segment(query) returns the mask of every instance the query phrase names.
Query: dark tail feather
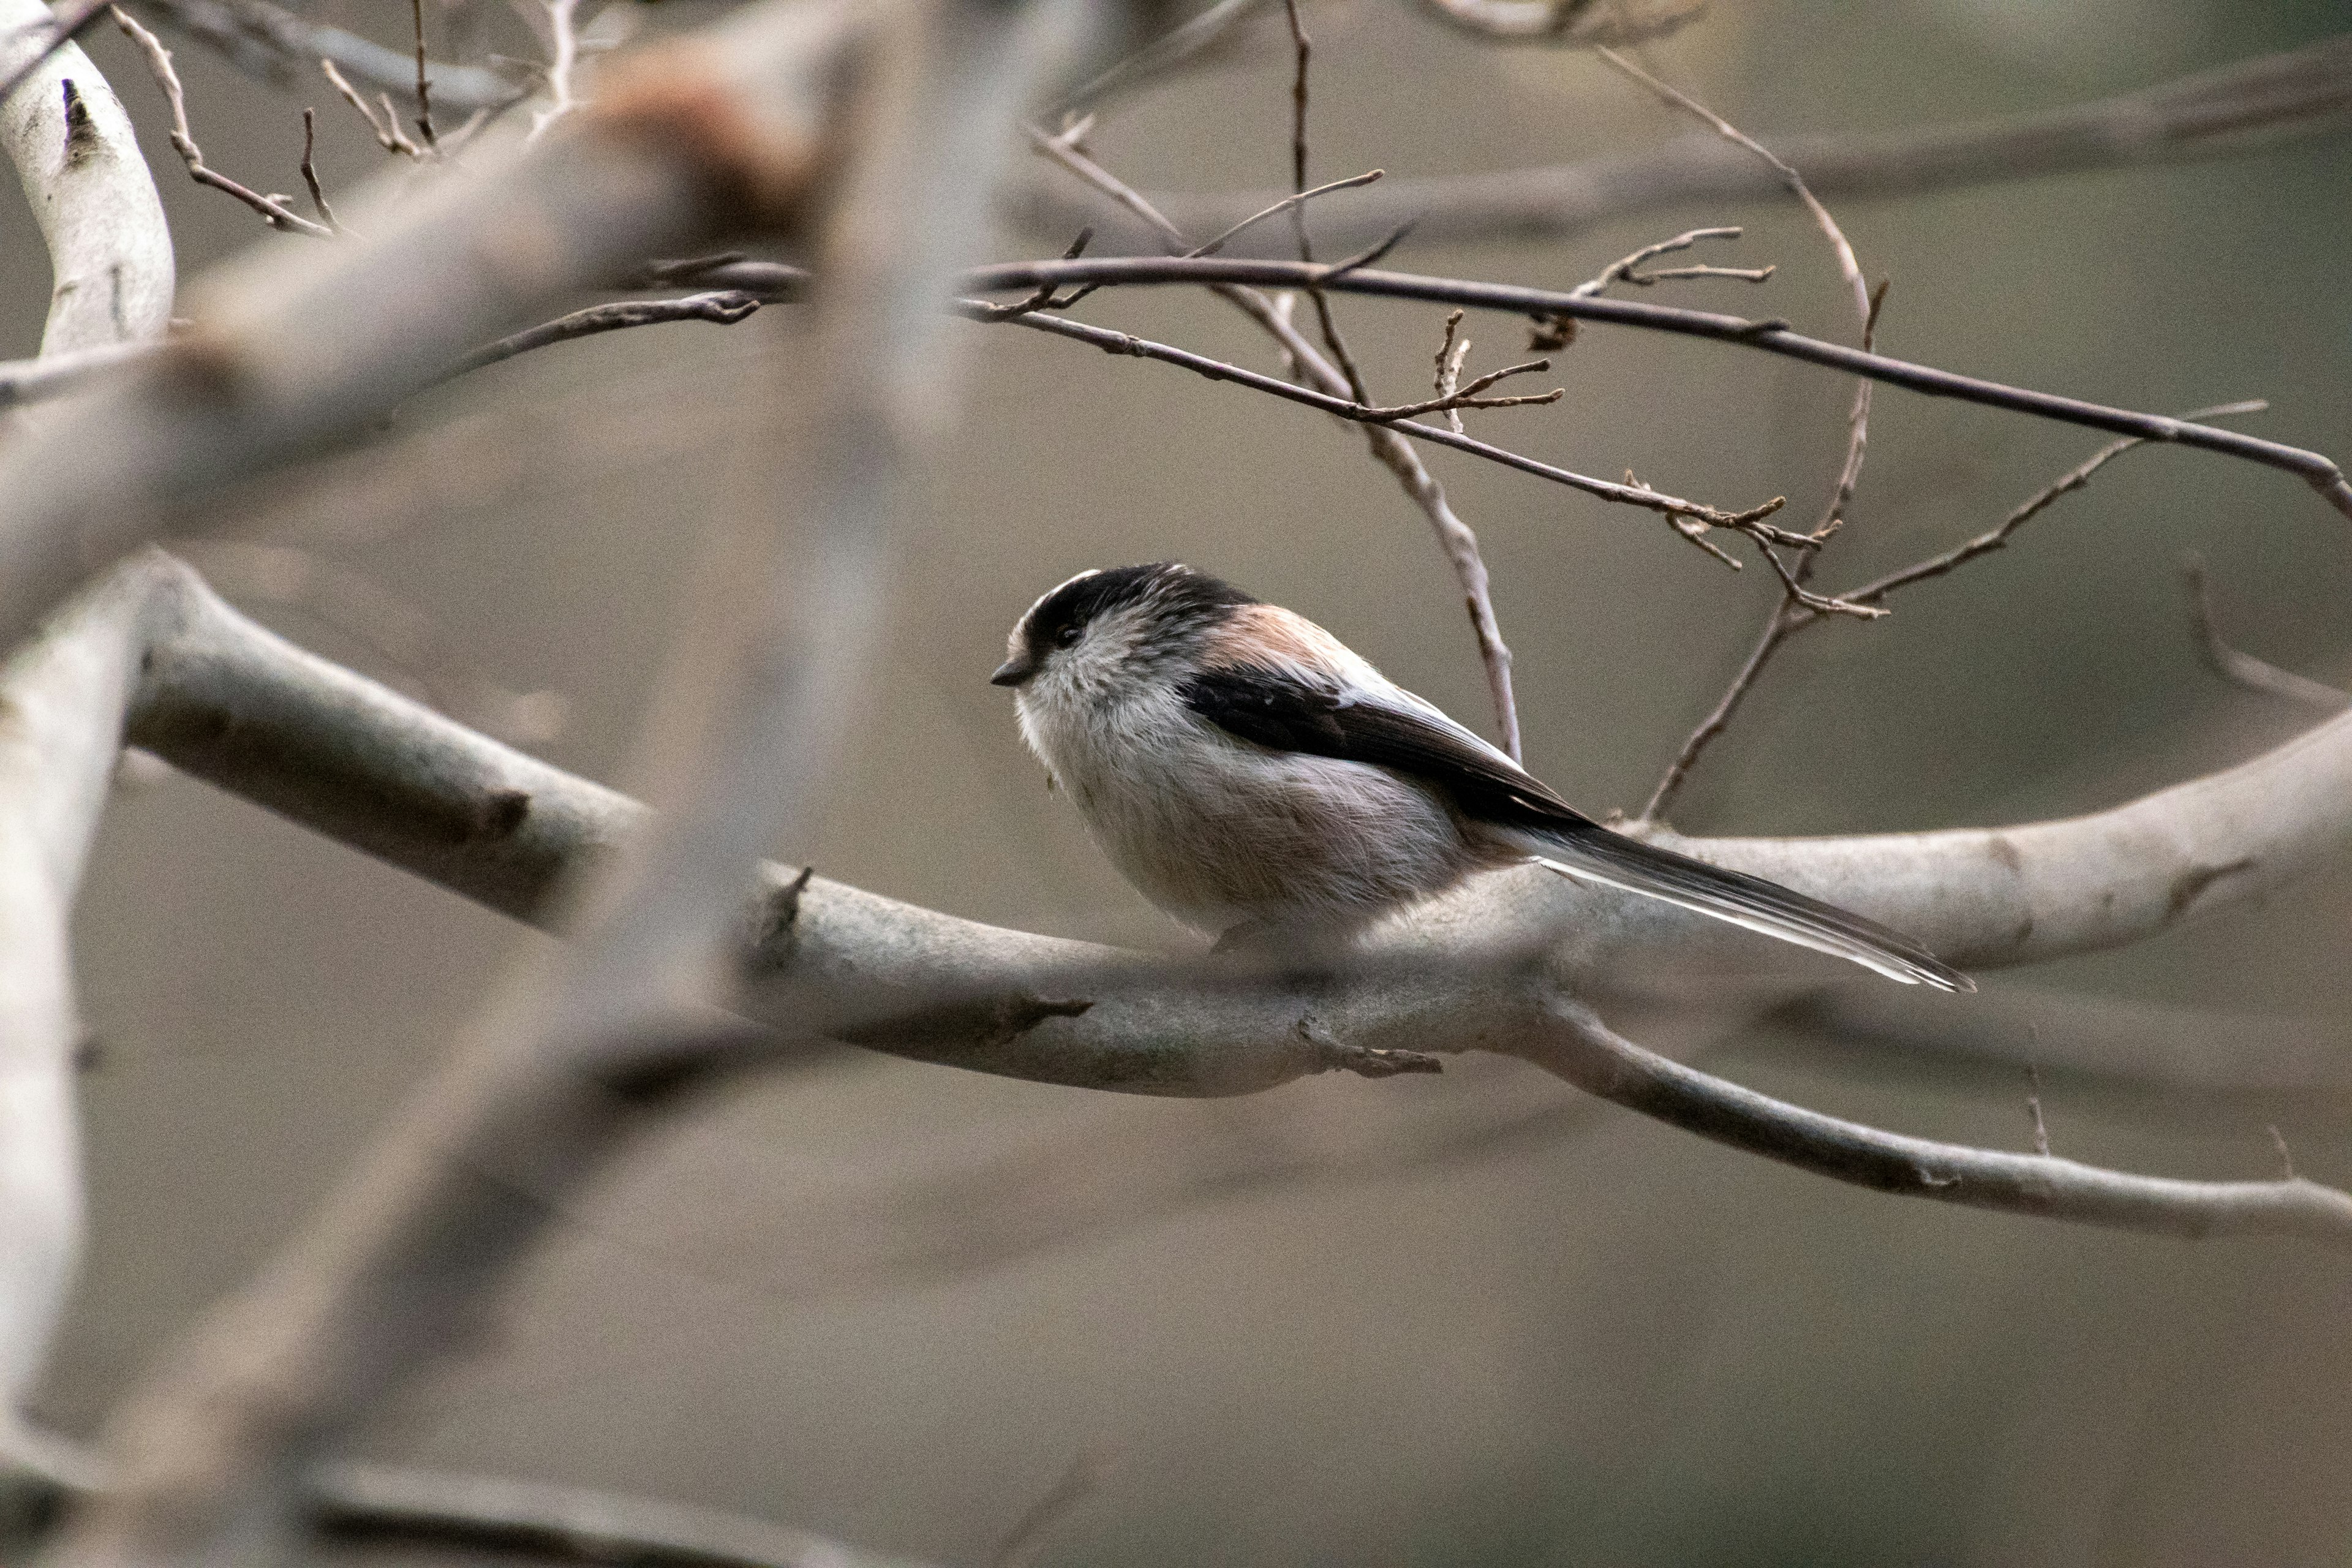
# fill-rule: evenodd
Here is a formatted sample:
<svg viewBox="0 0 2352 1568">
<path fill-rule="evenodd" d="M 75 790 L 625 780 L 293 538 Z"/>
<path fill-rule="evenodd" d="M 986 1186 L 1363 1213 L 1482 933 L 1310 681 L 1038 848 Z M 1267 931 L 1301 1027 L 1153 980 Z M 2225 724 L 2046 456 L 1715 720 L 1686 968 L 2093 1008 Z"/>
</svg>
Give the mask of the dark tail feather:
<svg viewBox="0 0 2352 1568">
<path fill-rule="evenodd" d="M 1923 984 L 1949 992 L 1973 992 L 1975 984 L 1908 937 L 1870 921 L 1758 878 L 1725 869 L 1591 825 L 1549 831 L 1522 831 L 1549 854 L 1538 854 L 1541 864 L 1570 878 L 1601 883 L 1659 900 L 1787 942 L 1853 962 L 1903 984 Z"/>
</svg>

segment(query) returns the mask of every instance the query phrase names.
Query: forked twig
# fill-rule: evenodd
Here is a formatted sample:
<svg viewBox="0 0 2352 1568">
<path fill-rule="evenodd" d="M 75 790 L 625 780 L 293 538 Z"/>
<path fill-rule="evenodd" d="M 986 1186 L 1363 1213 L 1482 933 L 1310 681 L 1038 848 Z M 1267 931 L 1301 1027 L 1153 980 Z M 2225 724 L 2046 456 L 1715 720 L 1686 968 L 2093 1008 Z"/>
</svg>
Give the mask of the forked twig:
<svg viewBox="0 0 2352 1568">
<path fill-rule="evenodd" d="M 195 182 L 232 195 L 261 215 L 274 228 L 323 238 L 333 237 L 335 231 L 331 226 L 299 216 L 281 198 L 258 193 L 209 167 L 193 137 L 185 108 L 184 94 L 169 54 L 157 37 L 116 5 L 108 7 L 118 26 L 143 54 L 154 79 L 165 96 L 173 121 L 168 139 Z"/>
<path fill-rule="evenodd" d="M 1661 269 L 1646 273 L 1639 270 L 1640 265 L 1659 256 L 1681 252 L 1704 240 L 1740 238 L 1745 231 L 1739 226 L 1716 226 L 1687 231 L 1669 239 L 1649 244 L 1611 264 L 1592 279 L 1570 291 L 1577 297 L 1597 297 L 1613 283 L 1623 282 L 1646 287 L 1666 280 L 1707 278 L 1724 278 L 1759 283 L 1769 280 L 1777 269 L 1772 266 L 1752 268 L 1693 266 Z"/>
<path fill-rule="evenodd" d="M 1899 589 L 1949 574 L 1975 559 L 2005 547 L 2014 532 L 2058 500 L 2083 488 L 2107 462 L 2147 442 L 2148 437 L 2128 437 L 2111 443 L 2013 509 L 1997 526 L 1950 549 L 1880 577 L 1843 595 L 1848 602 L 1874 607 Z M 1706 746 L 1720 735 L 1781 645 L 1822 618 L 1820 611 L 1784 601 L 1712 710 L 1686 739 L 1640 815 L 1643 820 L 1657 820 Z M 2262 412 L 2269 405 L 2262 400 L 2249 400 L 2195 410 L 2180 418 L 2204 419 Z"/>
<path fill-rule="evenodd" d="M 400 129 L 397 116 L 392 108 L 388 93 L 379 95 L 383 104 L 381 117 L 331 58 L 322 58 L 319 63 L 322 73 L 348 104 L 363 119 L 377 142 L 386 152 L 420 160 L 425 156 L 425 151 Z"/>
<path fill-rule="evenodd" d="M 2183 558 L 2183 573 L 2191 625 L 2200 658 L 2219 677 L 2248 689 L 2323 711 L 2339 711 L 2352 704 L 2352 694 L 2259 658 L 2227 643 L 2221 635 L 2213 615 L 2203 558 L 2192 552 Z"/>
</svg>

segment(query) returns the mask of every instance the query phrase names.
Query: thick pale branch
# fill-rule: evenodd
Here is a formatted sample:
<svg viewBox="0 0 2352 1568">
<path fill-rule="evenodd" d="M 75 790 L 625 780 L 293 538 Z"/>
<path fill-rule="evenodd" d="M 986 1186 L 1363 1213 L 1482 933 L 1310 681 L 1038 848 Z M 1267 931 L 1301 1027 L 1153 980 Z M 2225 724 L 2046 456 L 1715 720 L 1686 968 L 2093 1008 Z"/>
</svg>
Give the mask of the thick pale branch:
<svg viewBox="0 0 2352 1568">
<path fill-rule="evenodd" d="M 558 300 L 642 264 L 645 256 L 703 247 L 718 233 L 788 220 L 814 179 L 839 51 L 854 39 L 856 7 L 761 5 L 730 18 L 712 34 L 614 63 L 605 101 L 523 157 L 478 156 L 397 206 L 363 221 L 371 241 L 264 251 L 212 281 L 192 307 L 197 325 L 172 342 L 158 363 L 81 400 L 73 419 L 43 426 L 0 456 L 0 492 L 10 499 L 0 530 L 0 646 L 15 640 L 88 573 L 157 533 L 202 523 L 194 510 L 213 492 L 365 429 L 365 422 L 437 378 L 465 353 L 532 321 Z"/>
<path fill-rule="evenodd" d="M 41 352 L 47 356 L 159 336 L 168 325 L 175 281 L 173 252 L 161 202 L 121 103 L 79 47 L 69 43 L 55 48 L 0 105 L 0 153 L 13 163 L 49 252 L 54 284 Z M 0 79 L 38 44 L 52 15 L 42 0 L 0 0 Z"/>
</svg>

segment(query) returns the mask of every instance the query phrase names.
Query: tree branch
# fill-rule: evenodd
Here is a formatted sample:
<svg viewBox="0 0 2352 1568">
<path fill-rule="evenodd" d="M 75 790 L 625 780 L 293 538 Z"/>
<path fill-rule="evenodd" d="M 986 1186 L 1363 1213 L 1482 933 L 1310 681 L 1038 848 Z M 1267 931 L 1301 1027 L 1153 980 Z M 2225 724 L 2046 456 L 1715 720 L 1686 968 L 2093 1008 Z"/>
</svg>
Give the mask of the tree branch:
<svg viewBox="0 0 2352 1568">
<path fill-rule="evenodd" d="M 2011 1153 L 1952 1145 L 1886 1132 L 1781 1102 L 1663 1058 L 1614 1035 L 1587 1010 L 1569 1005 L 1555 1010 L 1554 1026 L 1512 1051 L 1598 1096 L 1718 1142 L 1853 1184 L 1946 1203 L 2158 1234 L 2200 1237 L 2235 1234 L 2292 1235 L 2352 1248 L 2352 1195 L 2293 1176 L 2276 1181 L 2200 1182 L 2126 1173 L 2039 1153 Z"/>
<path fill-rule="evenodd" d="M 173 253 L 159 195 L 137 144 L 135 132 L 118 98 L 79 46 L 68 43 L 56 47 L 0 105 L 0 154 L 13 163 L 49 254 L 54 284 L 41 345 L 44 358 L 160 336 L 168 325 L 175 283 Z M 29 51 L 27 28 L 47 28 L 52 14 L 40 0 L 0 0 L 0 78 L 15 73 Z"/>
<path fill-rule="evenodd" d="M 415 68 L 412 58 L 343 29 L 314 23 L 264 0 L 130 0 L 133 8 L 163 22 L 182 36 L 209 47 L 248 75 L 282 89 L 294 89 L 311 83 L 322 59 L 332 63 L 349 79 L 373 90 L 389 92 L 413 89 Z M 446 109 L 460 112 L 499 110 L 529 96 L 531 91 L 487 68 L 430 61 L 427 68 L 433 97 Z"/>
<path fill-rule="evenodd" d="M 2248 155 L 2295 140 L 2337 135 L 2352 125 L 2352 36 L 2339 35 L 2294 50 L 2248 59 L 2111 98 L 1917 132 L 1858 135 L 1764 135 L 1822 198 L 1848 200 L 1893 198 L 2055 174 Z M 1440 243 L 1562 238 L 1621 218 L 1693 205 L 1717 209 L 1772 198 L 1782 188 L 1776 176 L 1711 136 L 1695 133 L 1644 151 L 1573 163 L 1470 174 L 1396 179 L 1333 207 L 1320 221 L 1326 242 L 1343 248 L 1368 245 L 1410 219 L 1420 239 Z M 1151 193 L 1153 205 L 1189 232 L 1213 232 L 1280 195 L 1270 191 L 1194 195 Z M 1033 233 L 1067 233 L 1080 206 L 1042 180 L 1024 185 L 1007 198 L 1014 217 Z M 1140 226 L 1107 229 L 1105 243 L 1139 251 L 1150 244 Z"/>
<path fill-rule="evenodd" d="M 1563 316 L 1664 331 L 1751 348 L 1857 374 L 1916 392 L 2234 457 L 2296 475 L 2347 517 L 2352 517 L 2352 489 L 2336 463 L 2323 455 L 2222 429 L 1995 383 L 1803 336 L 1776 319 L 1760 321 L 1680 308 L 1502 284 L 1288 262 L 1218 258 L 1101 258 L 995 264 L 965 275 L 961 286 L 976 293 L 1080 285 L 1244 284 L 1257 287 L 1304 287 L 1311 281 L 1327 289 L 1491 310 L 1544 319 Z"/>
<path fill-rule="evenodd" d="M 1098 10 L 1081 0 L 1054 0 L 1010 13 L 992 0 L 915 0 L 858 12 L 875 35 L 853 84 L 821 236 L 830 282 L 816 304 L 814 353 L 791 369 L 827 388 L 814 405 L 779 398 L 783 427 L 742 445 L 755 469 L 733 488 L 745 504 L 722 520 L 701 603 L 645 742 L 662 807 L 593 879 L 565 949 L 530 955 L 340 1191 L 249 1288 L 215 1310 L 110 1425 L 118 1483 L 69 1536 L 62 1562 L 90 1565 L 204 1560 L 282 1531 L 292 1509 L 284 1479 L 472 1321 L 547 1226 L 552 1200 L 594 1173 L 710 1065 L 810 1041 L 798 1027 L 754 1043 L 743 1025 L 712 1023 L 712 1006 L 730 1000 L 741 898 L 760 847 L 804 826 L 851 705 L 910 461 L 937 420 L 939 296 L 981 232 L 1007 126 L 1038 83 L 1063 73 Z"/>
<path fill-rule="evenodd" d="M 26 1424 L 20 1408 L 41 1368 L 78 1268 L 85 1224 L 75 1077 L 82 1037 L 70 963 L 71 908 L 110 781 L 155 596 L 138 582 L 100 584 L 46 635 L 12 650 L 0 675 L 0 1453 L 70 1480 L 83 1478 L 79 1455 Z M 34 0 L 0 1 L 0 75 L 22 83 L 0 106 L 0 153 L 14 164 L 48 248 L 55 284 L 42 339 L 43 362 L 85 369 L 94 358 L 122 354 L 166 327 L 174 287 L 173 253 L 158 195 L 120 100 L 78 46 L 65 40 L 76 23 Z"/>
</svg>

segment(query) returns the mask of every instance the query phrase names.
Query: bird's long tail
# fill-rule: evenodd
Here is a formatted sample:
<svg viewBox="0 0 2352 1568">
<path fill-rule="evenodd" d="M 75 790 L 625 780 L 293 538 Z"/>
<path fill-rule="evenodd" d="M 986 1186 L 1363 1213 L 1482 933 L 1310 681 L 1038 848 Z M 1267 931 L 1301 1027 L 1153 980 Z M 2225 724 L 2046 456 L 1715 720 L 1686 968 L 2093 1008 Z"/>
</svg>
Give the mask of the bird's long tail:
<svg viewBox="0 0 2352 1568">
<path fill-rule="evenodd" d="M 1899 983 L 1924 984 L 1948 992 L 1972 992 L 1975 984 L 1908 937 L 1866 919 L 1755 877 L 1713 866 L 1586 823 L 1571 827 L 1521 830 L 1539 864 L 1572 879 L 1602 884 L 1674 904 L 1774 938 L 1853 962 Z"/>
</svg>

